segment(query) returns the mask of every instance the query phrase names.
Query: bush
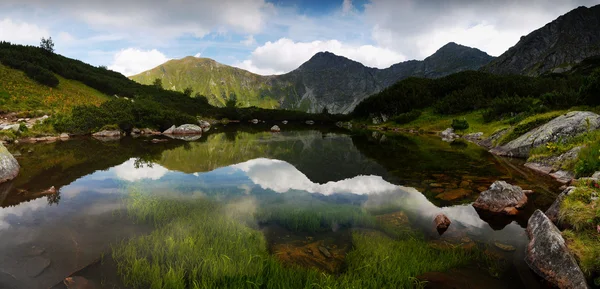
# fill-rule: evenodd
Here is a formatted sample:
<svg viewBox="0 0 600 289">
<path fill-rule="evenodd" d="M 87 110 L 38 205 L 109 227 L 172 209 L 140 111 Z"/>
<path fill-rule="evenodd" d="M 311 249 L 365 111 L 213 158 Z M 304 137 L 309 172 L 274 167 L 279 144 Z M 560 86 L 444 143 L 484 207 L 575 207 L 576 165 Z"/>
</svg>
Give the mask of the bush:
<svg viewBox="0 0 600 289">
<path fill-rule="evenodd" d="M 590 105 L 595 106 L 600 105 L 600 69 L 596 69 L 593 73 L 586 78 L 583 84 L 580 89 L 580 95 L 584 103 Z"/>
<path fill-rule="evenodd" d="M 414 110 L 409 112 L 400 114 L 392 119 L 395 123 L 400 124 L 406 124 L 418 119 L 421 114 L 421 110 Z"/>
<path fill-rule="evenodd" d="M 575 172 L 577 177 L 590 176 L 595 172 L 600 170 L 600 142 L 596 142 L 591 144 L 587 147 L 581 150 L 578 161 L 575 165 Z"/>
<path fill-rule="evenodd" d="M 469 127 L 469 125 L 467 121 L 465 120 L 453 119 L 452 122 L 451 126 L 454 130 L 458 131 L 462 131 L 468 129 Z"/>
<path fill-rule="evenodd" d="M 515 96 L 512 97 L 506 96 L 498 98 L 491 101 L 487 110 L 483 113 L 483 117 L 485 122 L 489 122 L 500 119 L 503 117 L 508 116 L 512 117 L 520 113 L 527 112 L 534 110 L 534 106 L 536 103 L 535 99 L 527 97 L 523 97 Z"/>
<path fill-rule="evenodd" d="M 434 112 L 441 114 L 456 114 L 458 113 L 476 110 L 482 107 L 482 101 L 485 101 L 483 96 L 483 92 L 481 88 L 474 86 L 470 86 L 460 90 L 454 91 L 439 101 L 434 105 Z"/>
<path fill-rule="evenodd" d="M 531 130 L 544 124 L 555 118 L 558 115 L 551 115 L 549 116 L 536 118 L 532 120 L 525 122 L 520 123 L 515 126 L 512 131 L 508 134 L 502 139 L 501 144 L 504 144 L 509 142 L 530 131 Z"/>
</svg>

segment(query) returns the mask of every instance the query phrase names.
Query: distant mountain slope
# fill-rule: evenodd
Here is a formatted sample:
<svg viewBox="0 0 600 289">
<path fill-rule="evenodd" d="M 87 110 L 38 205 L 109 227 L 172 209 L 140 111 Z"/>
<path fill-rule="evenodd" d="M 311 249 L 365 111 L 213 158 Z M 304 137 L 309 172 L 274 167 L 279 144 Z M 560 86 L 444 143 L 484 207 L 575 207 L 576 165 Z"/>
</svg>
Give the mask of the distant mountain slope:
<svg viewBox="0 0 600 289">
<path fill-rule="evenodd" d="M 189 56 L 182 59 L 171 60 L 152 69 L 130 77 L 130 79 L 143 84 L 151 84 L 156 78 L 161 78 L 164 88 L 178 91 L 182 91 L 189 86 L 195 91 L 209 98 L 209 102 L 218 106 L 224 106 L 230 95 L 235 94 L 240 104 L 244 106 L 256 106 L 266 108 L 276 108 L 280 106 L 273 98 L 267 97 L 261 97 L 261 91 L 268 90 L 267 77 L 254 74 L 245 70 L 225 65 L 208 58 L 200 58 Z"/>
<path fill-rule="evenodd" d="M 536 76 L 548 72 L 562 72 L 570 70 L 574 65 L 591 56 L 600 55 L 600 4 L 590 8 L 582 7 L 577 8 L 560 17 L 541 28 L 521 38 L 519 42 L 484 68 L 485 71 L 498 74 L 518 74 Z"/>
<path fill-rule="evenodd" d="M 489 62 L 494 58 L 482 51 L 453 43 L 449 43 L 421 62 L 414 60 L 396 64 L 386 69 L 379 69 L 367 67 L 360 63 L 329 52 L 320 52 L 296 69 L 286 74 L 271 76 L 261 76 L 239 69 L 220 64 L 212 60 L 189 57 L 177 60 L 172 60 L 153 69 L 131 77 L 135 81 L 148 85 L 157 78 L 163 79 L 163 85 L 167 88 L 181 91 L 190 85 L 194 91 L 207 96 L 212 104 L 223 105 L 233 91 L 237 97 L 238 102 L 245 106 L 253 105 L 271 108 L 284 108 L 312 112 L 320 112 L 325 106 L 332 113 L 350 113 L 358 103 L 367 97 L 405 78 L 413 76 L 435 78 L 466 70 L 476 70 Z"/>
<path fill-rule="evenodd" d="M 98 105 L 110 98 L 108 96 L 77 81 L 67 79 L 57 76 L 60 82 L 56 88 L 52 88 L 38 83 L 28 77 L 21 71 L 4 66 L 0 63 L 0 106 L 0 113 L 5 112 L 13 112 L 42 110 L 49 114 L 52 111 L 68 111 L 73 107 L 79 105 Z"/>
</svg>

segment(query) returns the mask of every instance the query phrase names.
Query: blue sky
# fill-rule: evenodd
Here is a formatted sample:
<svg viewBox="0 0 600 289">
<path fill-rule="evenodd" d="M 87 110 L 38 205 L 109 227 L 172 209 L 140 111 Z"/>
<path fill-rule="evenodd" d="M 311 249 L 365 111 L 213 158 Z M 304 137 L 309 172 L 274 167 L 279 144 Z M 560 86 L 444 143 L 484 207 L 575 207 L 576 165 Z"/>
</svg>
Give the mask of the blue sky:
<svg viewBox="0 0 600 289">
<path fill-rule="evenodd" d="M 337 0 L 333 1 L 315 0 L 203 0 L 51 0 L 1 0 L 0 5 L 0 39 L 15 43 L 37 45 L 41 37 L 52 36 L 58 53 L 96 65 L 105 65 L 114 70 L 130 75 L 152 68 L 168 60 L 192 55 L 206 57 L 260 74 L 278 74 L 291 71 L 320 51 L 329 51 L 355 60 L 372 67 L 384 68 L 401 61 L 425 58 L 450 41 L 477 48 L 497 56 L 516 43 L 522 35 L 527 34 L 559 16 L 579 6 L 593 6 L 599 1 L 583 0 L 534 0 L 528 1 L 508 0 L 504 1 L 474 0 Z"/>
</svg>

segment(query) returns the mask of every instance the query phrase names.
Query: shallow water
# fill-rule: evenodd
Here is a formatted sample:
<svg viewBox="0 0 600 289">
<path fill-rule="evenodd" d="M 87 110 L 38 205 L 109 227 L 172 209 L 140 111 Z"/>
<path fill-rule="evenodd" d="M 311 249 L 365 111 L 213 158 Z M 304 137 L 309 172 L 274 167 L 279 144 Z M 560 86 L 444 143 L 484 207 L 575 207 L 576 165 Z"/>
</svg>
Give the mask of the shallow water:
<svg viewBox="0 0 600 289">
<path fill-rule="evenodd" d="M 234 197 L 245 196 L 258 199 L 260 205 L 264 205 L 265 196 L 281 196 L 277 201 L 307 207 L 314 200 L 355 205 L 382 215 L 401 211 L 410 219 L 411 227 L 421 231 L 433 242 L 465 245 L 472 242 L 483 245 L 515 264 L 502 282 L 514 287 L 531 287 L 537 280 L 523 265 L 522 258 L 527 239 L 524 229 L 527 219 L 534 209 L 547 209 L 556 196 L 558 184 L 525 168 L 517 161 L 495 157 L 473 144 L 446 144 L 434 136 L 386 135 L 375 133 L 350 135 L 333 128 L 316 128 L 276 133 L 265 132 L 269 127 L 230 126 L 214 128 L 198 140 L 191 142 L 176 140 L 154 144 L 143 138 L 128 138 L 107 142 L 85 138 L 49 144 L 33 144 L 12 146 L 8 149 L 15 154 L 22 167 L 21 173 L 16 180 L 0 186 L 0 274 L 0 288 L 47 288 L 61 282 L 63 278 L 95 261 L 122 239 L 149 232 L 146 226 L 134 224 L 126 215 L 124 201 L 131 185 L 168 196 L 208 196 L 224 202 Z M 480 215 L 470 204 L 482 190 L 499 178 L 535 191 L 527 206 L 518 217 L 490 219 Z M 263 230 L 270 243 L 270 249 L 274 255 L 290 246 L 301 247 L 322 240 L 343 249 L 346 233 L 328 236 L 297 236 L 269 224 L 264 224 Z M 433 217 L 442 211 L 453 221 L 449 230 L 440 237 L 433 227 Z M 344 263 L 319 265 L 318 259 L 314 266 L 335 273 Z M 59 195 L 43 195 L 43 191 L 52 186 L 59 190 Z M 512 246 L 516 250 L 509 252 L 499 249 L 495 244 Z"/>
</svg>

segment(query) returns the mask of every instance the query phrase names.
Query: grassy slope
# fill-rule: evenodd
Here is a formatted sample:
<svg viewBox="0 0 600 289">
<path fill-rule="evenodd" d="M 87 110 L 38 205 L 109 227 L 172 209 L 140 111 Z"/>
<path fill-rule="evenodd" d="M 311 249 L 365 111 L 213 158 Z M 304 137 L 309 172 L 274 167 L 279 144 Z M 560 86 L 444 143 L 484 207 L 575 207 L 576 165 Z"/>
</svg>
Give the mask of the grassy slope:
<svg viewBox="0 0 600 289">
<path fill-rule="evenodd" d="M 229 96 L 233 93 L 237 96 L 238 104 L 243 107 L 252 106 L 256 106 L 264 108 L 279 108 L 277 100 L 268 96 L 264 97 L 262 91 L 268 90 L 267 77 L 262 76 L 240 69 L 221 64 L 213 60 L 205 58 L 187 57 L 186 58 L 175 60 L 171 60 L 151 70 L 129 77 L 135 81 L 144 84 L 151 84 L 157 77 L 162 79 L 164 88 L 178 91 L 182 91 L 187 87 L 192 87 L 194 94 L 197 93 L 207 96 L 211 104 L 219 106 L 224 106 Z"/>
<path fill-rule="evenodd" d="M 32 110 L 57 111 L 66 111 L 77 105 L 89 104 L 98 105 L 109 99 L 108 96 L 77 81 L 67 79 L 57 76 L 60 82 L 57 88 L 52 88 L 37 83 L 26 76 L 23 72 L 0 65 L 0 98 L 0 106 L 2 111 L 7 112 L 27 111 Z"/>
</svg>

